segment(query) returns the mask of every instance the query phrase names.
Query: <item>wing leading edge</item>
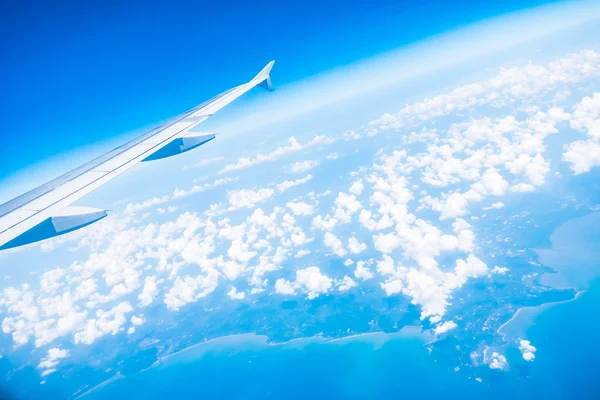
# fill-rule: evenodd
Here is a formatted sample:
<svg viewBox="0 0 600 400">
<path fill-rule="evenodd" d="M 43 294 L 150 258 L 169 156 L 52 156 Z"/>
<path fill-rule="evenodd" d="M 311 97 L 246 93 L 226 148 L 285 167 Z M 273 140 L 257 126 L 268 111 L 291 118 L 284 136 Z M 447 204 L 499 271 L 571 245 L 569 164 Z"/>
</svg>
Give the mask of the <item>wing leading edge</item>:
<svg viewBox="0 0 600 400">
<path fill-rule="evenodd" d="M 20 246 L 63 234 L 86 226 L 107 216 L 105 210 L 82 207 L 70 206 L 77 200 L 116 177 L 139 162 L 155 160 L 179 154 L 200 146 L 215 138 L 214 134 L 190 132 L 196 126 L 256 86 L 260 86 L 269 91 L 274 90 L 269 75 L 275 61 L 271 61 L 250 81 L 226 91 L 119 147 L 71 171 L 0 206 L 0 250 Z"/>
</svg>

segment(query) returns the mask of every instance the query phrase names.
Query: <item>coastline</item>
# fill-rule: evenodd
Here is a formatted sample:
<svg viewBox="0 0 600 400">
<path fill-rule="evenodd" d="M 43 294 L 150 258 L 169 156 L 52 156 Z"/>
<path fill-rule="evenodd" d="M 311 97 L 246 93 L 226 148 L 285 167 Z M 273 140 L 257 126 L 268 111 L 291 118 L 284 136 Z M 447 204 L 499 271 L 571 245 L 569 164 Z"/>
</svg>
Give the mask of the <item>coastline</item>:
<svg viewBox="0 0 600 400">
<path fill-rule="evenodd" d="M 118 372 L 113 376 L 103 381 L 97 385 L 88 390 L 74 398 L 72 400 L 76 400 L 86 396 L 103 387 L 108 385 L 113 382 L 119 380 L 124 379 L 127 377 L 119 372 Z"/>
<path fill-rule="evenodd" d="M 545 303 L 537 306 L 527 306 L 519 308 L 512 317 L 498 328 L 495 332 L 501 337 L 503 341 L 508 342 L 516 338 L 507 338 L 511 334 L 506 332 L 506 328 L 515 323 L 519 318 L 521 316 L 526 313 L 530 314 L 526 316 L 532 319 L 536 317 L 541 313 L 554 306 L 574 301 L 583 293 L 586 291 L 580 290 L 576 292 L 574 297 L 570 299 Z M 526 328 L 525 326 L 520 328 Z M 528 326 L 531 324 L 527 324 Z"/>
</svg>

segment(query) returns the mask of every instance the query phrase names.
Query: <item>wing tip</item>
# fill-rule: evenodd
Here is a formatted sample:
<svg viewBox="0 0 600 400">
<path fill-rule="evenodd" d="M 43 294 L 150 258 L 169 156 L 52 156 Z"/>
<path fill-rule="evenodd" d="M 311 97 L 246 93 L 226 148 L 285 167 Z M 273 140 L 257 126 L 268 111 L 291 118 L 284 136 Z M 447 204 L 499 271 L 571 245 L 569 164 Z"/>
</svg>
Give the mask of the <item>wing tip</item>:
<svg viewBox="0 0 600 400">
<path fill-rule="evenodd" d="M 253 78 L 252 82 L 261 87 L 269 91 L 275 91 L 270 77 L 270 73 L 273 66 L 276 60 L 272 60 Z"/>
</svg>

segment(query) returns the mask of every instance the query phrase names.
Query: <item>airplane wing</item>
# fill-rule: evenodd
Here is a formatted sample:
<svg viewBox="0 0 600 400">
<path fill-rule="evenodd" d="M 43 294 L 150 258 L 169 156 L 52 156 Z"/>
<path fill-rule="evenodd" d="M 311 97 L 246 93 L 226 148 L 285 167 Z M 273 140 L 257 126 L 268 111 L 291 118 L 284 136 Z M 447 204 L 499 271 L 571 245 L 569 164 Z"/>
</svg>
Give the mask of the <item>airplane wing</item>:
<svg viewBox="0 0 600 400">
<path fill-rule="evenodd" d="M 197 134 L 190 130 L 257 85 L 272 92 L 273 88 L 269 74 L 275 61 L 271 61 L 250 81 L 226 91 L 119 147 L 67 173 L 0 206 L 0 250 L 16 247 L 66 233 L 84 227 L 107 216 L 106 210 L 86 207 L 70 206 L 75 202 L 87 194 L 111 180 L 139 162 L 150 161 L 175 155 L 195 148 L 215 138 L 214 134 Z"/>
</svg>

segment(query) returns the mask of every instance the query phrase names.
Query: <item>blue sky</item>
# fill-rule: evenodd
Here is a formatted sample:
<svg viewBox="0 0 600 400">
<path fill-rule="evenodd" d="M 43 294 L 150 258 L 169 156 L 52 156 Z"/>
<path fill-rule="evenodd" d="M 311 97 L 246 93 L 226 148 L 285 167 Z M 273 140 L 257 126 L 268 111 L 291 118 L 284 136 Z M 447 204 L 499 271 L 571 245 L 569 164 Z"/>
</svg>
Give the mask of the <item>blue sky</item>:
<svg viewBox="0 0 600 400">
<path fill-rule="evenodd" d="M 177 2 L 168 6 L 159 2 L 62 2 L 52 5 L 47 2 L 15 2 L 2 6 L 0 32 L 5 39 L 0 45 L 3 62 L 0 66 L 5 88 L 1 105 L 4 130 L 0 135 L 0 181 L 26 167 L 62 153 L 144 127 L 174 115 L 231 86 L 245 81 L 271 59 L 277 59 L 275 78 L 279 86 L 470 23 L 500 14 L 547 3 L 539 0 L 505 1 L 501 4 L 462 0 L 458 1 L 395 1 L 361 2 L 309 1 L 293 4 L 271 1 L 239 4 L 235 2 Z"/>
</svg>

